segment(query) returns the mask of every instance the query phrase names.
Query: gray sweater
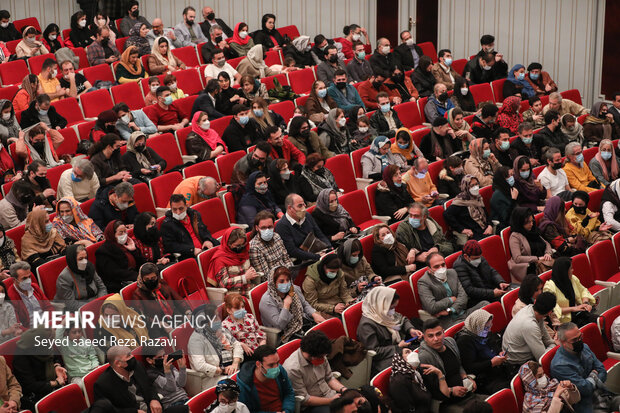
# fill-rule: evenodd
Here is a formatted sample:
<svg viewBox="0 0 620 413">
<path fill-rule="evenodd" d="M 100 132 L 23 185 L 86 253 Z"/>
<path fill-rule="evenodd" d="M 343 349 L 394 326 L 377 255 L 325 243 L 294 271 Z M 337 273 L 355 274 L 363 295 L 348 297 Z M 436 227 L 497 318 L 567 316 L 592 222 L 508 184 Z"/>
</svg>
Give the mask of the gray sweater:
<svg viewBox="0 0 620 413">
<path fill-rule="evenodd" d="M 602 184 L 606 186 L 610 185 L 610 181 L 605 179 L 604 176 L 602 167 L 596 158 L 592 158 L 589 164 L 589 167 L 592 173 L 597 180 Z M 608 170 L 608 174 L 609 178 L 613 178 L 609 175 L 611 175 L 611 171 Z M 620 163 L 620 160 L 616 161 Z M 619 168 L 620 170 L 620 166 L 619 164 Z"/>
<path fill-rule="evenodd" d="M 96 292 L 96 297 L 87 297 L 87 287 L 85 278 L 71 272 L 68 266 L 64 269 L 60 274 L 56 282 L 56 293 L 53 301 L 61 302 L 65 304 L 65 310 L 70 311 L 76 311 L 85 303 L 95 298 L 103 297 L 108 293 L 105 285 L 96 272 L 89 287 Z"/>
<path fill-rule="evenodd" d="M 291 321 L 292 315 L 289 310 L 287 310 L 280 306 L 271 296 L 267 291 L 260 300 L 259 309 L 263 325 L 269 327 L 284 330 L 288 323 Z M 301 288 L 295 285 L 294 288 L 296 293 L 301 301 L 304 315 L 307 319 L 312 320 L 312 316 L 316 311 L 305 299 L 301 290 Z"/>
<path fill-rule="evenodd" d="M 544 354 L 546 350 L 553 348 L 556 345 L 547 332 L 543 319 L 539 320 L 536 319 L 532 303 L 518 312 L 513 318 L 508 325 L 503 336 L 502 345 L 502 349 L 506 352 L 507 360 L 510 364 L 521 365 L 527 361 L 532 360 L 538 361 L 540 357 Z"/>
<path fill-rule="evenodd" d="M 173 365 L 170 372 L 164 374 L 164 373 L 154 368 L 147 368 L 147 374 L 150 380 L 152 380 L 156 392 L 161 395 L 161 402 L 164 409 L 168 408 L 173 403 L 186 400 L 189 397 L 183 387 L 185 386 L 187 378 L 186 368 L 182 368 L 178 371 Z"/>
<path fill-rule="evenodd" d="M 130 111 L 133 117 L 134 122 L 140 129 L 140 131 L 147 135 L 154 134 L 157 132 L 157 128 L 153 122 L 145 115 L 142 109 Z M 130 137 L 134 130 L 128 126 L 128 124 L 119 119 L 116 124 L 116 127 L 121 137 L 125 140 L 129 140 Z"/>
</svg>

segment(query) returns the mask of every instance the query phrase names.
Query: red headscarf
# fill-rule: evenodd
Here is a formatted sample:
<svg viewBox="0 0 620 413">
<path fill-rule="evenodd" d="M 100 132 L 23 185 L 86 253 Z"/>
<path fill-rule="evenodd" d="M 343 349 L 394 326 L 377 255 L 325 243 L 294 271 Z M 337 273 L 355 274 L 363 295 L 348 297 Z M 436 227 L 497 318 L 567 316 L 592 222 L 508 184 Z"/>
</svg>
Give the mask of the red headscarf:
<svg viewBox="0 0 620 413">
<path fill-rule="evenodd" d="M 113 220 L 107 225 L 104 231 L 104 235 L 107 242 L 111 243 L 118 247 L 126 256 L 128 260 L 128 268 L 136 268 L 136 261 L 134 257 L 127 248 L 123 245 L 119 244 L 116 238 L 115 231 L 116 231 L 115 224 L 119 222 L 124 225 L 125 224 L 118 220 Z"/>
<path fill-rule="evenodd" d="M 244 40 L 239 35 L 239 29 L 242 25 L 246 26 L 248 25 L 240 21 L 235 27 L 233 37 L 230 43 L 236 43 L 241 45 L 245 45 L 249 42 L 250 38 L 249 33 Z"/>
<path fill-rule="evenodd" d="M 211 129 L 203 130 L 198 123 L 199 118 L 206 112 L 198 111 L 193 115 L 192 122 L 191 130 L 202 138 L 210 146 L 211 150 L 215 150 L 218 144 L 223 145 L 225 152 L 228 152 L 226 145 L 215 130 Z"/>
<path fill-rule="evenodd" d="M 509 129 L 512 133 L 517 134 L 519 125 L 523 122 L 523 117 L 519 112 L 521 100 L 520 97 L 512 96 L 505 99 L 501 108 L 499 109 L 497 117 L 497 124 L 502 127 Z"/>
<path fill-rule="evenodd" d="M 213 255 L 209 264 L 207 272 L 207 282 L 213 286 L 217 286 L 217 281 L 216 276 L 222 267 L 241 266 L 249 259 L 249 249 L 247 241 L 245 249 L 241 253 L 237 253 L 231 250 L 228 243 L 231 233 L 235 230 L 240 228 L 231 227 L 222 235 L 221 243 L 217 250 Z"/>
</svg>

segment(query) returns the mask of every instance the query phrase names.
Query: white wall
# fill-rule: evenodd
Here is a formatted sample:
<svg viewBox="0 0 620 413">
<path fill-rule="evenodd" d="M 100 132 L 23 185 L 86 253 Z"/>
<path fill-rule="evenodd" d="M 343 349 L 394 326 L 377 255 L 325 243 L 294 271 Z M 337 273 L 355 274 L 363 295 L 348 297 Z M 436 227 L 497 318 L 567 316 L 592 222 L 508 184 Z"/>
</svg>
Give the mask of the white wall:
<svg viewBox="0 0 620 413">
<path fill-rule="evenodd" d="M 205 6 L 213 7 L 218 18 L 223 18 L 232 29 L 237 22 L 245 21 L 249 26 L 250 32 L 259 29 L 262 15 L 269 12 L 277 16 L 276 26 L 297 25 L 301 34 L 307 34 L 312 38 L 317 34 L 321 33 L 329 37 L 343 36 L 342 30 L 345 25 L 355 23 L 367 28 L 373 43 L 376 24 L 376 2 L 372 0 L 212 0 L 208 1 L 166 0 L 141 0 L 140 5 L 140 13 L 150 21 L 156 17 L 161 17 L 166 26 L 173 26 L 182 20 L 182 11 L 189 3 L 197 9 L 197 20 L 202 21 L 201 9 Z M 36 16 L 43 28 L 54 21 L 61 29 L 68 28 L 70 24 L 70 16 L 80 8 L 75 0 L 2 0 L 0 7 L 8 9 L 14 19 Z"/>
<path fill-rule="evenodd" d="M 576 88 L 581 91 L 584 104 L 589 105 L 595 100 L 599 100 L 602 57 L 604 2 L 595 0 L 439 0 L 438 49 L 450 48 L 455 58 L 468 58 L 480 49 L 479 38 L 484 34 L 493 34 L 496 39 L 495 48 L 502 52 L 510 67 L 518 63 L 527 65 L 534 61 L 540 62 L 556 82 L 561 90 Z"/>
</svg>

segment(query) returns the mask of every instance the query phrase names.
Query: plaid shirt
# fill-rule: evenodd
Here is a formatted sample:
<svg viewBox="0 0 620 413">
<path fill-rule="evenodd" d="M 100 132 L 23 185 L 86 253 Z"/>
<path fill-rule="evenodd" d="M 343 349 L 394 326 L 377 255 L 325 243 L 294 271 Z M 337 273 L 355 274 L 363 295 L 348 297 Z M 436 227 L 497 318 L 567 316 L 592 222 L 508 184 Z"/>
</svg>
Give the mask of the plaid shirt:
<svg viewBox="0 0 620 413">
<path fill-rule="evenodd" d="M 93 66 L 106 63 L 105 60 L 106 58 L 104 49 L 100 42 L 96 41 L 89 45 L 86 49 L 87 58 L 90 65 Z M 108 45 L 114 53 L 114 55 L 120 58 L 120 54 L 113 43 L 109 41 Z"/>
<path fill-rule="evenodd" d="M 249 260 L 246 260 L 242 266 L 236 266 L 222 267 L 216 275 L 216 279 L 218 283 L 218 287 L 226 288 L 230 292 L 237 292 L 242 295 L 248 296 L 247 292 L 254 287 L 261 281 L 258 277 L 250 281 L 246 280 L 245 274 L 251 266 Z"/>
<path fill-rule="evenodd" d="M 147 262 L 151 262 L 155 263 L 156 261 L 154 257 L 153 247 L 149 245 L 142 243 L 137 237 L 133 237 L 134 242 L 137 248 L 140 252 L 146 263 Z M 158 242 L 159 256 L 161 258 L 168 255 L 164 253 L 163 242 L 160 237 Z"/>
<path fill-rule="evenodd" d="M 282 266 L 290 268 L 294 265 L 288 253 L 280 236 L 278 233 L 274 233 L 273 238 L 270 242 L 263 241 L 258 232 L 250 241 L 249 257 L 252 267 L 258 272 L 262 272 L 265 276 L 269 275 L 270 271 L 278 267 Z"/>
</svg>

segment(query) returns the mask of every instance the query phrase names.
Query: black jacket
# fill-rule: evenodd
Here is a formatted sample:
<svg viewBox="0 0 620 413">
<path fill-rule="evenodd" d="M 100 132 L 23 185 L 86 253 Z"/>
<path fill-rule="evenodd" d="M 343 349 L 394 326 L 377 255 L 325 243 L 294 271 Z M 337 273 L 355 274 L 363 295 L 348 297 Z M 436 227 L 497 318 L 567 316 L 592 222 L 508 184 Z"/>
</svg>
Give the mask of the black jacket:
<svg viewBox="0 0 620 413">
<path fill-rule="evenodd" d="M 221 89 L 216 98 L 216 110 L 221 113 L 225 115 L 233 115 L 232 108 L 236 103 L 231 101 L 234 96 L 238 96 L 243 97 L 243 92 L 239 89 L 235 89 L 232 86 L 225 90 Z"/>
<path fill-rule="evenodd" d="M 46 379 L 46 365 L 47 363 L 32 355 L 36 349 L 32 349 L 22 350 L 17 347 L 13 362 L 13 371 L 15 376 L 22 388 L 23 398 L 35 403 L 54 390 L 50 384 L 50 381 Z M 56 356 L 48 362 L 51 363 L 62 363 L 61 356 Z"/>
<path fill-rule="evenodd" d="M 490 145 L 490 149 L 493 154 L 494 154 L 496 158 L 500 163 L 500 164 L 509 168 L 513 168 L 513 160 L 511 159 L 509 149 L 505 151 L 503 151 L 497 148 L 497 147 L 494 142 L 489 141 Z"/>
<path fill-rule="evenodd" d="M 393 251 L 376 244 L 373 247 L 371 257 L 372 257 L 371 264 L 373 270 L 376 274 L 381 276 L 384 280 L 391 276 L 404 276 L 407 272 L 405 266 L 396 266 L 396 257 Z"/>
<path fill-rule="evenodd" d="M 204 43 L 201 49 L 201 53 L 203 60 L 205 64 L 211 64 L 212 60 L 213 53 L 218 47 L 211 42 L 211 39 L 209 34 L 206 35 L 208 42 Z M 232 47 L 228 47 L 223 50 L 226 60 L 232 59 L 240 56 L 238 54 Z"/>
<path fill-rule="evenodd" d="M 13 40 L 17 40 L 22 38 L 22 34 L 17 30 L 12 22 L 7 26 L 9 27 L 5 28 L 0 27 L 0 41 L 7 43 L 8 42 Z"/>
<path fill-rule="evenodd" d="M 376 110 L 373 114 L 370 119 L 370 126 L 376 130 L 378 135 L 386 136 L 390 138 L 395 136 L 395 130 L 391 130 L 385 116 L 381 110 Z M 396 129 L 403 127 L 403 125 L 399 118 L 397 113 L 394 109 L 390 109 L 393 119 L 396 125 Z"/>
<path fill-rule="evenodd" d="M 479 240 L 485 237 L 483 234 L 486 228 L 482 228 L 471 216 L 468 207 L 451 204 L 443 213 L 444 219 L 451 229 L 456 232 L 461 232 L 465 229 L 470 229 L 473 233 L 473 239 Z M 487 216 L 487 223 L 490 223 Z"/>
<path fill-rule="evenodd" d="M 415 382 L 410 375 L 397 373 L 390 376 L 389 383 L 389 391 L 392 404 L 392 413 L 428 413 L 432 412 L 431 408 L 432 396 L 431 392 L 427 390 L 423 390 L 421 386 Z"/>
<path fill-rule="evenodd" d="M 256 144 L 259 140 L 257 137 L 257 125 L 253 119 L 249 120 L 245 127 L 241 126 L 234 117 L 229 124 L 222 135 L 222 140 L 226 143 L 229 153 L 241 150 L 245 151 L 249 147 Z"/>
<path fill-rule="evenodd" d="M 311 49 L 311 53 L 315 53 L 313 54 L 322 61 L 323 61 L 327 60 L 325 59 L 324 50 L 322 50 L 315 44 L 313 45 Z M 334 40 L 332 39 L 327 39 L 328 45 L 326 46 L 334 45 Z M 255 43 L 256 45 L 256 41 L 255 39 Z M 21 39 L 21 34 L 20 37 Z"/>
<path fill-rule="evenodd" d="M 215 109 L 216 108 L 213 102 L 207 92 L 203 90 L 198 96 L 198 97 L 194 102 L 192 106 L 191 113 L 191 119 L 195 113 L 195 112 L 200 111 L 206 112 L 210 121 L 226 116 Z M 215 97 L 216 103 L 217 101 L 217 97 Z"/>
<path fill-rule="evenodd" d="M 467 63 L 463 72 L 463 76 L 473 84 L 489 83 L 495 80 L 506 78 L 508 68 L 506 63 L 502 61 L 496 62 L 490 70 L 484 70 L 480 65 L 478 59 L 478 55 L 477 55 Z"/>
<path fill-rule="evenodd" d="M 532 143 L 528 148 L 524 143 L 519 136 L 511 145 L 510 151 L 510 155 L 513 161 L 519 156 L 523 155 L 533 159 L 537 159 L 542 162 L 542 144 L 541 139 L 539 135 L 534 135 Z M 547 162 L 545 161 L 543 164 Z"/>
<path fill-rule="evenodd" d="M 499 126 L 495 123 L 491 124 L 487 124 L 483 122 L 481 118 L 477 115 L 475 115 L 472 121 L 471 128 L 471 133 L 477 138 L 485 138 L 488 142 L 492 142 L 495 131 Z"/>
<path fill-rule="evenodd" d="M 448 194 L 450 199 L 454 198 L 461 192 L 460 187 L 460 182 L 463 176 L 463 175 L 456 177 L 447 173 L 445 169 L 440 172 L 437 184 L 437 191 L 441 194 Z"/>
<path fill-rule="evenodd" d="M 144 168 L 138 161 L 135 153 L 127 151 L 122 157 L 122 161 L 126 166 L 128 171 L 131 173 L 132 177 L 139 179 L 146 182 L 158 175 L 153 171 L 145 175 L 140 170 Z M 147 146 L 145 148 L 144 155 L 148 158 L 151 165 L 160 165 L 162 174 L 168 163 L 162 158 L 151 148 Z"/>
<path fill-rule="evenodd" d="M 510 219 L 512 212 L 516 205 L 516 203 L 510 196 L 506 196 L 503 192 L 495 188 L 494 188 L 493 194 L 490 200 L 491 216 L 491 220 L 496 220 L 500 222 L 495 231 L 500 231 L 510 225 Z"/>
<path fill-rule="evenodd" d="M 96 267 L 97 273 L 101 278 L 105 285 L 109 293 L 115 293 L 119 292 L 121 288 L 129 283 L 136 281 L 139 267 L 142 263 L 142 257 L 138 248 L 130 252 L 136 261 L 136 268 L 129 268 L 129 260 L 124 252 L 119 246 L 114 243 L 106 241 L 95 251 L 96 261 Z"/>
<path fill-rule="evenodd" d="M 265 52 L 273 48 L 275 45 L 270 37 L 274 37 L 278 43 L 282 47 L 286 45 L 286 39 L 274 28 L 271 33 L 262 30 L 254 31 L 253 38 L 255 45 L 260 44 L 264 46 L 264 50 Z"/>
<path fill-rule="evenodd" d="M 390 218 L 388 224 L 390 225 L 398 221 L 393 215 L 396 211 L 404 207 L 408 207 L 414 201 L 404 185 L 399 188 L 395 188 L 395 190 L 388 190 L 387 187 L 382 187 L 380 183 L 375 194 L 375 203 L 378 215 L 383 216 L 389 216 Z"/>
<path fill-rule="evenodd" d="M 215 22 L 221 27 L 224 34 L 228 37 L 232 38 L 234 34 L 232 29 L 221 19 L 217 18 L 215 18 Z M 206 20 L 199 24 L 201 29 L 203 33 L 207 39 L 210 39 L 210 35 L 209 31 L 211 27 L 211 24 Z"/>
<path fill-rule="evenodd" d="M 411 79 L 415 87 L 418 91 L 420 97 L 427 97 L 433 94 L 433 90 L 436 80 L 432 73 L 418 66 L 411 75 Z"/>
<path fill-rule="evenodd" d="M 108 223 L 114 220 L 120 220 L 126 224 L 133 224 L 136 218 L 139 213 L 135 205 L 131 205 L 126 210 L 121 211 L 111 204 L 109 198 L 109 194 L 114 188 L 110 186 L 106 187 L 100 187 L 96 194 L 95 199 L 90 209 L 88 216 L 93 219 L 96 225 L 103 230 L 105 229 Z"/>
<path fill-rule="evenodd" d="M 24 129 L 37 124 L 41 122 L 38 111 L 35 107 L 36 102 L 34 99 L 29 105 L 28 109 L 23 111 L 21 117 L 20 127 Z M 49 125 L 52 129 L 56 129 L 57 127 L 64 128 L 67 126 L 67 120 L 59 114 L 56 110 L 54 106 L 50 106 L 48 110 L 48 115 L 51 125 Z"/>
<path fill-rule="evenodd" d="M 295 61 L 296 65 L 295 66 L 300 68 L 304 68 L 307 66 L 314 66 L 315 62 L 311 51 L 305 52 L 300 52 L 292 45 L 288 45 L 284 50 L 284 57 L 292 57 Z"/>
<path fill-rule="evenodd" d="M 393 52 L 386 55 L 383 55 L 375 51 L 370 58 L 369 62 L 375 74 L 380 73 L 384 74 L 389 77 L 397 66 L 400 67 L 400 65 L 395 58 Z"/>
<path fill-rule="evenodd" d="M 181 222 L 172 217 L 172 212 L 168 210 L 162 223 L 160 232 L 162 236 L 165 253 L 180 253 L 179 261 L 185 259 L 194 257 L 194 245 L 190 234 L 185 228 Z M 191 222 L 195 234 L 199 239 L 202 245 L 205 241 L 210 241 L 215 246 L 220 245 L 219 241 L 213 238 L 211 234 L 202 220 L 200 213 L 188 207 L 187 214 Z"/>
<path fill-rule="evenodd" d="M 291 173 L 289 179 L 285 181 L 279 177 L 279 171 L 277 171 L 278 176 L 277 177 L 272 173 L 270 164 L 269 173 L 270 178 L 268 182 L 269 190 L 279 208 L 283 211 L 285 211 L 284 203 L 286 196 L 292 193 L 299 193 L 299 184 L 298 186 L 299 175 Z"/>
<path fill-rule="evenodd" d="M 481 256 L 481 262 L 478 267 L 475 267 L 465 260 L 461 254 L 453 264 L 453 268 L 457 273 L 460 281 L 469 298 L 468 307 L 471 307 L 480 302 L 485 300 L 490 302 L 499 300 L 499 297 L 495 297 L 493 290 L 499 288 L 499 284 L 506 282 L 500 274 L 493 268 L 489 264 L 485 258 Z"/>
<path fill-rule="evenodd" d="M 124 163 L 123 159 L 119 153 L 113 154 L 108 160 L 104 155 L 102 151 L 92 155 L 90 160 L 98 177 L 101 188 L 102 187 L 114 185 L 121 182 L 120 180 L 111 180 L 108 178 L 123 170 L 127 171 L 128 167 Z"/>
<path fill-rule="evenodd" d="M 463 368 L 467 373 L 476 375 L 476 382 L 481 393 L 488 394 L 492 394 L 502 389 L 510 386 L 510 377 L 504 365 L 493 367 L 491 363 L 491 354 L 498 354 L 501 349 L 501 340 L 498 335 L 490 332 L 485 340 L 465 330 L 461 330 L 456 336 L 456 341 L 461 359 L 461 363 Z"/>
<path fill-rule="evenodd" d="M 118 413 L 135 413 L 137 409 L 136 397 L 129 391 L 128 387 L 130 384 L 122 379 L 113 371 L 112 367 L 108 367 L 99 377 L 94 385 L 94 400 L 105 399 L 110 401 Z M 137 391 L 143 398 L 146 405 L 148 406 L 152 400 L 160 401 L 146 374 L 145 370 L 141 363 L 137 362 L 134 372 L 131 379 L 131 383 L 135 385 Z"/>
<path fill-rule="evenodd" d="M 393 53 L 398 63 L 403 71 L 413 70 L 415 67 L 413 56 L 411 52 L 411 48 L 404 43 L 402 43 L 394 49 Z M 413 47 L 420 58 L 424 54 L 421 48 L 416 44 L 415 43 Z"/>
<path fill-rule="evenodd" d="M 331 237 L 342 231 L 338 222 L 332 217 L 324 213 L 317 208 L 315 208 L 312 213 L 312 216 L 323 233 L 327 237 L 331 239 Z M 351 219 L 348 219 L 347 228 L 346 233 L 349 228 L 355 227 L 355 225 Z"/>
<path fill-rule="evenodd" d="M 543 147 L 554 147 L 560 150 L 562 156 L 566 155 L 565 154 L 564 150 L 569 141 L 568 139 L 561 130 L 559 126 L 553 132 L 546 126 L 535 135 L 535 139 L 539 139 Z"/>
</svg>

